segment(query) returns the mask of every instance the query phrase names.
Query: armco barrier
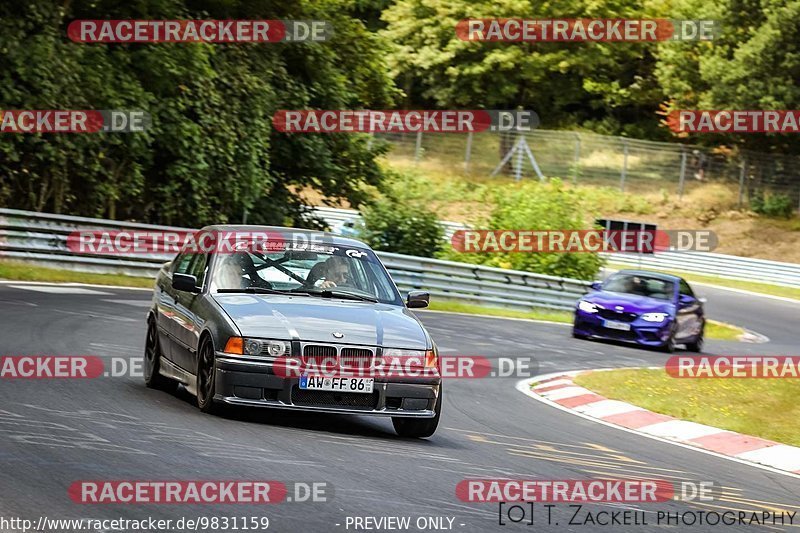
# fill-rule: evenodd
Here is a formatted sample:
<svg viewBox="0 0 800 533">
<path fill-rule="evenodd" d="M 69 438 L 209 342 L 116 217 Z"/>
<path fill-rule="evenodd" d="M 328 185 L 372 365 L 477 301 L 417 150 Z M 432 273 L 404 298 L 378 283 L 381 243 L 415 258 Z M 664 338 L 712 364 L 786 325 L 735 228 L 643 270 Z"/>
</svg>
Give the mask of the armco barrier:
<svg viewBox="0 0 800 533">
<path fill-rule="evenodd" d="M 425 289 L 437 298 L 489 306 L 525 310 L 536 307 L 565 310 L 571 310 L 579 297 L 587 291 L 588 283 L 583 281 L 461 263 L 379 252 L 379 256 L 400 290 Z M 31 262 L 48 266 L 97 273 L 116 273 L 139 276 L 153 277 L 163 263 L 171 259 L 171 255 L 164 254 L 130 255 L 74 254 L 67 248 L 67 237 L 71 232 L 96 229 L 159 230 L 187 230 L 182 228 L 141 224 L 5 209 L 0 209 L 0 257 Z"/>
<path fill-rule="evenodd" d="M 610 262 L 629 267 L 692 273 L 729 279 L 760 282 L 793 287 L 800 287 L 800 264 L 788 263 L 713 253 L 684 251 L 686 252 L 665 252 L 653 254 L 601 254 Z M 328 208 L 317 208 L 316 211 L 333 227 L 346 221 L 355 222 L 360 218 L 358 212 L 353 210 Z M 442 222 L 446 236 L 450 240 L 454 231 L 467 228 L 467 226 L 452 222 Z"/>
</svg>

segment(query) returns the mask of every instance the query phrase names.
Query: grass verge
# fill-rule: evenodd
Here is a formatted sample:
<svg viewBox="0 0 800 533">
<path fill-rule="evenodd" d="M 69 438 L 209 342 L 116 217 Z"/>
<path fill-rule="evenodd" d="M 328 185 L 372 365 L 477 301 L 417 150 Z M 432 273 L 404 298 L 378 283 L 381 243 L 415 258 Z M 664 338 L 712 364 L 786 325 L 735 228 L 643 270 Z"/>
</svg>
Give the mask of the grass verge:
<svg viewBox="0 0 800 533">
<path fill-rule="evenodd" d="M 574 381 L 578 384 L 608 398 L 624 401 L 652 411 L 682 419 L 796 446 L 800 445 L 800 426 L 796 422 L 800 414 L 800 404 L 796 401 L 800 393 L 800 380 L 782 379 L 678 379 L 669 377 L 663 370 L 633 369 L 596 372 L 579 375 Z"/>
<path fill-rule="evenodd" d="M 680 276 L 690 282 L 704 283 L 718 286 L 745 290 L 774 296 L 778 296 L 800 300 L 800 288 L 786 287 L 765 283 L 729 279 L 684 272 L 660 269 L 656 269 L 646 268 L 649 270 Z M 631 265 L 626 265 L 609 263 L 605 267 L 612 269 L 617 270 L 637 268 Z"/>
<path fill-rule="evenodd" d="M 116 274 L 104 274 L 88 273 L 43 267 L 15 261 L 0 261 L 0 279 L 20 281 L 65 282 L 136 287 L 142 287 L 153 288 L 154 280 L 150 278 L 129 276 Z"/>
<path fill-rule="evenodd" d="M 573 319 L 571 312 L 541 309 L 536 309 L 529 311 L 519 311 L 507 309 L 487 307 L 483 306 L 458 302 L 433 300 L 429 306 L 431 310 L 514 318 L 548 321 L 571 324 Z M 744 333 L 743 329 L 736 326 L 720 322 L 709 320 L 706 327 L 706 338 L 718 340 L 736 340 Z"/>
<path fill-rule="evenodd" d="M 508 309 L 488 307 L 477 305 L 451 301 L 432 300 L 428 308 L 429 310 L 474 314 L 485 315 L 509 318 L 516 318 L 536 320 L 542 320 L 563 323 L 572 323 L 572 314 L 568 312 L 555 310 L 537 309 L 529 311 L 520 311 Z"/>
</svg>

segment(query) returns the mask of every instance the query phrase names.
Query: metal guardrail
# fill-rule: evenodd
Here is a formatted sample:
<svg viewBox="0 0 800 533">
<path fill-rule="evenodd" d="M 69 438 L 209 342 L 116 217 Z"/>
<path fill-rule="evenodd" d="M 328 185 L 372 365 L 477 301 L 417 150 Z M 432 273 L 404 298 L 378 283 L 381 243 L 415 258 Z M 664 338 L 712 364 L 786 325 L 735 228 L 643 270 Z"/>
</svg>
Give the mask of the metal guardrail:
<svg viewBox="0 0 800 533">
<path fill-rule="evenodd" d="M 672 271 L 699 274 L 727 279 L 759 282 L 791 287 L 800 287 L 800 264 L 789 263 L 706 252 L 680 252 L 676 251 L 651 254 L 628 254 L 624 253 L 602 254 L 610 263 L 643 269 Z M 357 211 L 344 209 L 316 208 L 319 213 L 332 227 L 345 221 L 355 222 L 360 218 Z M 452 236 L 453 232 L 459 229 L 467 229 L 467 226 L 453 222 L 442 222 L 448 241 Z"/>
<path fill-rule="evenodd" d="M 583 281 L 462 263 L 378 252 L 379 256 L 400 290 L 425 289 L 435 297 L 469 303 L 522 310 L 537 308 L 571 310 L 579 297 L 587 291 L 588 283 Z M 0 209 L 0 257 L 19 260 L 49 266 L 96 273 L 115 273 L 153 278 L 162 264 L 172 258 L 172 254 L 139 254 L 133 255 L 75 254 L 67 247 L 67 237 L 71 232 L 93 230 L 162 230 L 187 231 L 186 228 L 160 226 L 4 209 Z M 338 214 L 350 216 L 355 212 Z M 334 211 L 326 215 L 337 215 Z"/>
<path fill-rule="evenodd" d="M 727 279 L 759 282 L 789 287 L 800 287 L 800 265 L 788 263 L 705 252 L 664 252 L 650 255 L 614 254 L 605 254 L 609 262 L 622 265 L 657 270 L 663 270 L 692 273 Z"/>
<path fill-rule="evenodd" d="M 536 307 L 565 310 L 572 309 L 577 299 L 588 290 L 588 283 L 583 281 L 455 262 L 377 252 L 400 290 L 426 289 L 435 297 L 480 305 L 526 310 Z M 172 259 L 168 254 L 107 255 L 99 254 L 92 255 L 74 254 L 67 248 L 67 237 L 71 232 L 94 229 L 163 230 L 186 231 L 186 228 L 142 224 L 5 209 L 0 209 L 0 257 L 75 270 L 100 273 L 115 273 L 153 278 L 163 262 Z M 758 281 L 800 288 L 800 265 L 708 253 L 688 252 L 669 252 L 650 255 L 610 254 L 606 257 L 613 263 L 632 267 L 690 272 L 725 278 Z M 320 214 L 333 227 L 344 221 L 354 221 L 359 217 L 356 211 L 318 207 Z M 447 223 L 449 232 L 464 226 L 453 223 Z"/>
</svg>

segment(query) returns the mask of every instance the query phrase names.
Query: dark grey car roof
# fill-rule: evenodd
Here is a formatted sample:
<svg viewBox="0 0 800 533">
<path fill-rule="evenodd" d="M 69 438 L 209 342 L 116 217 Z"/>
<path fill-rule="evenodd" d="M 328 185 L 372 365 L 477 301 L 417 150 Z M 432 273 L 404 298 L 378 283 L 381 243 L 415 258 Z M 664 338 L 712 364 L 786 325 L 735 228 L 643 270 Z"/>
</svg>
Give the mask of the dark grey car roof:
<svg viewBox="0 0 800 533">
<path fill-rule="evenodd" d="M 240 225 L 228 224 L 226 225 L 212 225 L 203 227 L 200 231 L 214 231 L 223 232 L 228 231 L 251 232 L 269 232 L 312 235 L 319 239 L 323 239 L 330 244 L 341 246 L 347 246 L 367 249 L 371 250 L 370 246 L 361 241 L 341 236 L 330 232 L 298 228 L 274 226 L 246 225 Z"/>
</svg>

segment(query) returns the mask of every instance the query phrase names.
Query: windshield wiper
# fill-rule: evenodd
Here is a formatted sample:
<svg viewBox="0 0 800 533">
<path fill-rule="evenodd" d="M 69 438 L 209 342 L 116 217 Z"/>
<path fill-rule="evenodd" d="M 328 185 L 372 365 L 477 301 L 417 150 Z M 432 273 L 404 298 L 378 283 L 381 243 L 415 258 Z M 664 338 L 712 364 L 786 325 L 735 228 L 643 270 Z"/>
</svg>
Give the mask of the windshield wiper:
<svg viewBox="0 0 800 533">
<path fill-rule="evenodd" d="M 360 301 L 365 301 L 375 303 L 379 302 L 376 298 L 339 290 L 323 289 L 325 290 L 300 290 L 294 289 L 292 293 L 300 293 L 327 298 L 333 298 L 350 299 Z"/>
<path fill-rule="evenodd" d="M 216 293 L 239 293 L 262 294 L 278 294 L 291 296 L 299 293 L 261 287 L 248 287 L 246 288 L 232 288 L 218 289 Z"/>
</svg>

